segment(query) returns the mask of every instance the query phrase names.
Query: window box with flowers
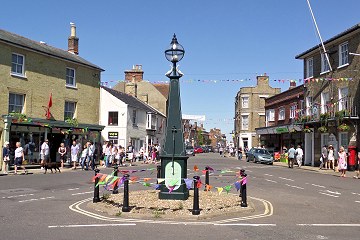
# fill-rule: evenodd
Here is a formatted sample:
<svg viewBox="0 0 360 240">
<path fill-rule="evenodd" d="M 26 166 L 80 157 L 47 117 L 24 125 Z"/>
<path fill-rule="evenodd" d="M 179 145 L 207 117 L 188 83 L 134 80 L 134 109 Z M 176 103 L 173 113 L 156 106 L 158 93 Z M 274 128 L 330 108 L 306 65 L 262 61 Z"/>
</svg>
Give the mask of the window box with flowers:
<svg viewBox="0 0 360 240">
<path fill-rule="evenodd" d="M 328 128 L 327 130 L 326 126 L 322 126 L 318 128 L 318 131 L 321 133 L 327 133 L 328 132 Z"/>
<path fill-rule="evenodd" d="M 310 126 L 305 126 L 303 130 L 304 133 L 310 133 L 313 131 L 308 127 Z"/>
<path fill-rule="evenodd" d="M 344 132 L 348 132 L 350 130 L 350 126 L 344 123 L 340 125 L 339 125 L 337 129 L 339 130 L 337 131 Z"/>
</svg>

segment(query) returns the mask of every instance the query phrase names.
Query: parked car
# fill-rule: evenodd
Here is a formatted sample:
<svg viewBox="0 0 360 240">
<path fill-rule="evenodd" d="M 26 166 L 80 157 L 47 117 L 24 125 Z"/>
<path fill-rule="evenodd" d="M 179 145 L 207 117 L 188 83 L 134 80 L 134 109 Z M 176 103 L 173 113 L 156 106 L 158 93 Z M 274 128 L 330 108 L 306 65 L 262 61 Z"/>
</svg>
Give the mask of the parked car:
<svg viewBox="0 0 360 240">
<path fill-rule="evenodd" d="M 272 165 L 274 160 L 273 156 L 265 149 L 261 148 L 251 148 L 247 153 L 247 162 L 251 161 L 255 163 L 260 162 L 258 163 L 263 163 Z"/>
<path fill-rule="evenodd" d="M 207 146 L 208 152 L 214 152 L 214 151 L 212 146 Z"/>
<path fill-rule="evenodd" d="M 186 155 L 190 155 L 195 156 L 195 154 L 194 147 L 190 146 L 186 146 L 186 150 L 185 148 L 186 152 Z"/>
<path fill-rule="evenodd" d="M 195 147 L 194 151 L 196 155 L 198 153 L 203 153 L 203 149 L 200 147 Z"/>
<path fill-rule="evenodd" d="M 202 148 L 203 152 L 204 153 L 208 153 L 208 148 L 209 147 L 205 146 L 200 147 Z"/>
</svg>

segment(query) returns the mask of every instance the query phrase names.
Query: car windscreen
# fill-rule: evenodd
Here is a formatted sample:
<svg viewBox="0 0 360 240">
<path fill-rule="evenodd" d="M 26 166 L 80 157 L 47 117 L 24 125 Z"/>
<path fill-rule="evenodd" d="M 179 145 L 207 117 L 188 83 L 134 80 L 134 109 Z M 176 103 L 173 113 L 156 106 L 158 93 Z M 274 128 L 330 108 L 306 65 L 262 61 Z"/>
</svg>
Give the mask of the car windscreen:
<svg viewBox="0 0 360 240">
<path fill-rule="evenodd" d="M 257 149 L 256 148 L 255 153 L 261 154 L 265 154 L 270 155 L 270 154 L 267 150 L 263 149 Z"/>
</svg>

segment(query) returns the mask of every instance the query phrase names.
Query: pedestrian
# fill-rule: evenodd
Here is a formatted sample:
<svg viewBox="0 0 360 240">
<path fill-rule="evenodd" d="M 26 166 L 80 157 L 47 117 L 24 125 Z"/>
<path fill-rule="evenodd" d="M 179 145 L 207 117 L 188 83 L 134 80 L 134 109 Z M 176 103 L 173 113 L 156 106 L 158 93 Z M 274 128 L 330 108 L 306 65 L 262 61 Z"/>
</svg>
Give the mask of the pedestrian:
<svg viewBox="0 0 360 240">
<path fill-rule="evenodd" d="M 288 166 L 289 168 L 293 168 L 295 155 L 296 151 L 294 148 L 294 146 L 295 145 L 291 144 L 290 149 L 288 151 Z"/>
<path fill-rule="evenodd" d="M 58 152 L 60 156 L 61 167 L 63 170 L 64 166 L 64 162 L 66 161 L 66 156 L 67 150 L 66 152 L 65 144 L 63 143 L 61 143 L 59 148 L 58 151 Z"/>
<path fill-rule="evenodd" d="M 41 146 L 41 169 L 44 169 L 44 164 L 48 163 L 50 159 L 50 152 L 49 143 L 48 139 L 45 139 L 45 140 Z"/>
<path fill-rule="evenodd" d="M 88 152 L 89 150 L 87 145 L 86 143 L 83 147 L 83 149 L 81 155 L 81 167 L 83 171 L 84 169 L 84 165 L 86 165 L 86 169 L 85 170 L 87 171 L 89 167 L 88 156 Z"/>
<path fill-rule="evenodd" d="M 78 154 L 80 150 L 78 145 L 77 145 L 75 140 L 74 139 L 73 144 L 71 147 L 71 160 L 73 164 L 73 166 L 72 170 L 76 170 L 76 166 L 78 159 Z"/>
<path fill-rule="evenodd" d="M 356 172 L 356 176 L 354 176 L 354 178 L 359 179 L 360 175 L 360 152 L 358 152 L 357 155 L 356 167 L 357 171 Z"/>
<path fill-rule="evenodd" d="M 24 166 L 23 167 L 22 163 L 25 159 L 24 155 L 24 151 L 22 147 L 20 142 L 16 142 L 15 157 L 15 161 L 14 165 L 15 169 L 14 174 L 17 174 L 18 167 L 21 167 L 24 171 L 25 174 L 29 173 L 28 172 Z"/>
<path fill-rule="evenodd" d="M 223 156 L 223 152 L 224 150 L 222 146 L 220 146 L 219 151 L 220 156 Z"/>
<path fill-rule="evenodd" d="M 10 160 L 10 153 L 9 142 L 5 141 L 7 142 L 4 142 L 3 153 L 3 159 L 4 165 L 3 172 L 4 174 L 8 174 L 8 172 L 7 172 Z"/>
<path fill-rule="evenodd" d="M 328 149 L 328 153 L 326 165 L 325 164 L 326 169 L 330 169 L 332 168 L 335 172 L 335 166 L 334 161 L 335 163 L 335 158 L 334 147 L 331 145 L 329 145 Z"/>
<path fill-rule="evenodd" d="M 93 142 L 92 141 L 88 141 L 87 146 L 88 144 L 88 161 L 93 171 L 94 169 L 95 171 L 95 161 L 94 157 L 95 151 L 95 146 Z"/>
<path fill-rule="evenodd" d="M 346 177 L 347 163 L 347 156 L 343 146 L 341 146 L 338 153 L 338 168 L 341 173 L 341 177 Z"/>
<path fill-rule="evenodd" d="M 303 151 L 300 145 L 297 145 L 296 154 L 295 153 L 296 157 L 296 160 L 300 169 L 301 165 L 302 166 L 303 155 L 304 155 Z"/>
<path fill-rule="evenodd" d="M 152 149 L 151 160 L 151 162 L 154 164 L 156 164 L 156 149 L 154 146 Z"/>
<path fill-rule="evenodd" d="M 324 145 L 321 152 L 321 161 L 322 159 L 320 166 L 320 168 L 318 169 L 322 170 L 325 164 L 325 167 L 328 161 L 328 149 L 326 145 Z"/>
<path fill-rule="evenodd" d="M 112 149 L 112 142 L 109 141 L 106 146 L 105 151 L 105 156 L 104 161 L 105 159 L 105 164 L 104 166 L 105 168 L 109 166 L 109 162 L 111 161 Z"/>
<path fill-rule="evenodd" d="M 126 156 L 125 157 L 125 152 L 123 147 L 121 145 L 119 148 L 119 158 L 120 166 L 123 166 L 123 161 Z"/>
<path fill-rule="evenodd" d="M 129 142 L 129 144 L 127 148 L 127 154 L 128 158 L 130 161 L 130 166 L 132 166 L 132 162 L 134 161 L 134 148 L 131 142 Z"/>
</svg>

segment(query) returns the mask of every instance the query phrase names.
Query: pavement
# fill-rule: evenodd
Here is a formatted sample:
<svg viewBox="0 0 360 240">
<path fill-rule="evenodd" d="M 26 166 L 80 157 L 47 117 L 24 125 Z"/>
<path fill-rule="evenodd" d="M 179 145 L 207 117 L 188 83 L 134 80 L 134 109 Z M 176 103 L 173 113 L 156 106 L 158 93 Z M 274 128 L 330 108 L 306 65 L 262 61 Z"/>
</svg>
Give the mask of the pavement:
<svg viewBox="0 0 360 240">
<path fill-rule="evenodd" d="M 92 171 L 78 171 L 65 170 L 60 174 L 40 174 L 0 176 L 0 235 L 3 240 L 35 239 L 170 239 L 269 239 L 359 239 L 360 189 L 360 181 L 351 177 L 341 178 L 332 173 L 327 174 L 323 172 L 308 170 L 304 167 L 291 169 L 278 164 L 272 165 L 257 164 L 231 158 L 220 158 L 219 154 L 209 153 L 204 153 L 188 159 L 188 178 L 200 174 L 203 181 L 204 177 L 201 172 L 193 172 L 195 164 L 200 170 L 208 166 L 216 170 L 210 177 L 210 184 L 216 187 L 232 184 L 236 179 L 236 172 L 243 167 L 248 175 L 248 194 L 250 201 L 262 201 L 268 204 L 258 204 L 255 215 L 238 216 L 212 221 L 197 220 L 185 222 L 175 220 L 168 222 L 161 218 L 148 221 L 127 219 L 107 216 L 100 212 L 93 212 L 87 206 L 93 195 Z M 156 171 L 148 171 L 134 173 L 139 177 L 149 177 L 156 180 Z M 139 164 L 125 169 L 137 170 L 153 168 L 156 166 Z M 130 184 L 130 191 L 149 189 L 140 184 Z M 102 173 L 110 173 L 112 168 L 100 168 Z M 228 194 L 238 194 L 234 188 Z M 100 195 L 107 193 L 102 187 Z M 38 170 L 30 169 L 34 173 Z"/>
</svg>

